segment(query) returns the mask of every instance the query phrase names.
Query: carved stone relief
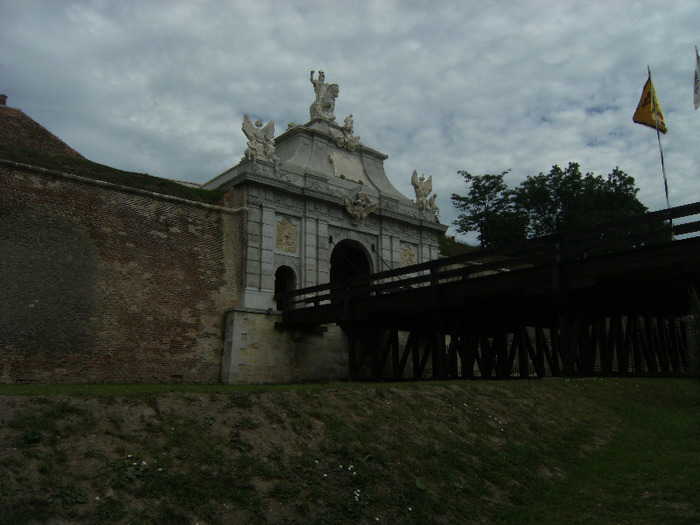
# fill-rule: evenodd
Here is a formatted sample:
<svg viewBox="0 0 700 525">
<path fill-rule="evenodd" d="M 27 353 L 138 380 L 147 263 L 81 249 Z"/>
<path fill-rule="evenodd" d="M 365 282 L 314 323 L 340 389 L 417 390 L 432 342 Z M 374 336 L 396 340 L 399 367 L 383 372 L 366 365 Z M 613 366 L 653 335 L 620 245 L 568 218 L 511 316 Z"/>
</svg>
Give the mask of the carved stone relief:
<svg viewBox="0 0 700 525">
<path fill-rule="evenodd" d="M 410 246 L 404 245 L 402 248 L 400 253 L 401 257 L 401 267 L 404 267 L 412 265 L 416 263 L 416 255 L 414 251 Z"/>
<path fill-rule="evenodd" d="M 308 188 L 318 192 L 322 192 L 324 189 L 320 183 L 316 181 L 309 181 L 308 180 L 307 185 Z"/>
<path fill-rule="evenodd" d="M 297 249 L 297 226 L 295 225 L 285 218 L 277 222 L 276 245 L 276 250 L 287 253 L 296 253 Z"/>
<path fill-rule="evenodd" d="M 348 214 L 350 215 L 352 224 L 356 226 L 378 207 L 378 204 L 372 204 L 366 194 L 360 190 L 354 198 L 344 194 L 345 208 Z"/>
</svg>

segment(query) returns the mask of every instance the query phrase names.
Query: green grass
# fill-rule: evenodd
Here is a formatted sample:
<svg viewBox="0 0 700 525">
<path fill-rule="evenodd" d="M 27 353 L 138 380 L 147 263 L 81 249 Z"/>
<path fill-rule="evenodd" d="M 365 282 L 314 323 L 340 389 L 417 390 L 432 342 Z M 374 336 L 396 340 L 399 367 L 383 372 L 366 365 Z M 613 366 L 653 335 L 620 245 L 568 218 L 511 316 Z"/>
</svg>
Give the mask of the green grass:
<svg viewBox="0 0 700 525">
<path fill-rule="evenodd" d="M 504 511 L 499 517 L 503 523 L 552 523 L 556 520 L 562 523 L 606 524 L 613 523 L 697 523 L 700 513 L 698 490 L 700 483 L 700 419 L 698 396 L 672 396 L 663 391 L 661 399 L 649 397 L 648 392 L 640 392 L 640 400 L 609 401 L 608 405 L 622 425 L 614 438 L 583 461 L 571 465 L 567 479 L 557 484 L 537 488 L 528 500 L 537 502 Z"/>
<path fill-rule="evenodd" d="M 438 237 L 439 249 L 440 253 L 444 256 L 451 256 L 477 251 L 479 248 L 457 240 L 453 237 L 449 237 L 444 234 L 440 234 Z"/>
<path fill-rule="evenodd" d="M 301 523 L 308 524 L 405 523 L 539 523 L 700 523 L 700 383 L 687 379 L 597 379 L 510 381 L 434 382 L 390 384 L 327 384 L 235 387 L 212 385 L 0 385 L 0 439 L 8 444 L 0 457 L 0 524 L 44 522 L 98 523 Z"/>
<path fill-rule="evenodd" d="M 180 184 L 170 180 L 141 173 L 128 172 L 96 163 L 83 158 L 57 154 L 17 147 L 7 144 L 0 144 L 0 158 L 20 163 L 107 182 L 209 204 L 217 204 L 225 193 L 220 191 L 206 190 Z"/>
</svg>

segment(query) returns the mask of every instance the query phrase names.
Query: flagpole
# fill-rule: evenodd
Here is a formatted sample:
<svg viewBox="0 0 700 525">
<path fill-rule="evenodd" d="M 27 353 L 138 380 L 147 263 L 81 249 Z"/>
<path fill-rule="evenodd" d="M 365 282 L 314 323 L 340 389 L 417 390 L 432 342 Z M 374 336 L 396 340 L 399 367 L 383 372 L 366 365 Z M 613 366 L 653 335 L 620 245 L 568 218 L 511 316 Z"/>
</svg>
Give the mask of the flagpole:
<svg viewBox="0 0 700 525">
<path fill-rule="evenodd" d="M 663 150 L 660 135 L 658 115 L 656 104 L 656 97 L 655 90 L 653 86 L 653 81 L 651 81 L 651 75 L 650 68 L 648 65 L 648 73 L 651 84 L 650 86 L 651 90 L 651 96 L 656 124 L 657 138 L 660 154 L 660 158 L 666 199 L 667 209 L 670 210 L 670 205 L 668 185 L 665 167 Z M 673 240 L 673 222 L 671 217 L 669 217 L 669 223 L 671 227 L 671 235 Z"/>
<path fill-rule="evenodd" d="M 698 48 L 695 44 L 696 58 L 696 68 L 694 82 L 694 105 L 696 111 L 700 106 L 700 55 L 698 52 Z"/>
</svg>

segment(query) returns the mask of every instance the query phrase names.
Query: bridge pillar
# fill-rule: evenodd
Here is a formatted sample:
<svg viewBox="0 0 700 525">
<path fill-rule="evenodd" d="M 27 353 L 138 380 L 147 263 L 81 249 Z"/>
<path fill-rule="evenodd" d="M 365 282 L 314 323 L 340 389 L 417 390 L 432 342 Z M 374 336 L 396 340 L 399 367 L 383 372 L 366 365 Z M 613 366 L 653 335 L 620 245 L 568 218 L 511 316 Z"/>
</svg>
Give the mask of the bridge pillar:
<svg viewBox="0 0 700 525">
<path fill-rule="evenodd" d="M 577 318 L 569 310 L 559 315 L 559 347 L 562 364 L 562 373 L 566 376 L 571 376 L 575 375 L 576 369 L 576 359 L 577 339 L 576 335 L 577 329 Z"/>
<path fill-rule="evenodd" d="M 435 379 L 446 379 L 448 370 L 447 371 L 446 346 L 444 322 L 436 319 L 434 323 L 434 327 L 432 335 L 432 355 L 433 377 Z"/>
</svg>

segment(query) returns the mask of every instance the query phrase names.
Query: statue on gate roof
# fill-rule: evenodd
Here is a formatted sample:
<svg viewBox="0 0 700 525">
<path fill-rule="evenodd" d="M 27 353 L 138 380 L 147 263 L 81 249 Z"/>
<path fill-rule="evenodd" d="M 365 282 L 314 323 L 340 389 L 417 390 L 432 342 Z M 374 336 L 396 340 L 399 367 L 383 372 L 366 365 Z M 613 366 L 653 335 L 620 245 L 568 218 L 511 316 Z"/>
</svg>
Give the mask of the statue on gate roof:
<svg viewBox="0 0 700 525">
<path fill-rule="evenodd" d="M 344 147 L 353 152 L 359 144 L 360 136 L 354 136 L 353 131 L 354 120 L 352 113 L 349 116 L 345 118 L 344 125 L 338 129 L 333 127 L 329 127 L 328 131 L 331 136 L 335 140 L 338 147 Z"/>
<path fill-rule="evenodd" d="M 424 175 L 418 176 L 417 172 L 415 169 L 411 178 L 411 183 L 414 188 L 416 196 L 415 204 L 419 206 L 424 211 L 428 206 L 428 199 L 429 195 L 432 190 L 432 175 L 426 180 Z"/>
<path fill-rule="evenodd" d="M 270 121 L 263 127 L 262 120 L 257 120 L 254 125 L 246 113 L 243 121 L 242 130 L 248 139 L 247 148 L 244 153 L 245 157 L 255 162 L 259 159 L 264 160 L 277 165 L 279 158 L 275 155 L 274 136 L 274 121 Z"/>
<path fill-rule="evenodd" d="M 316 99 L 310 106 L 310 115 L 311 119 L 320 118 L 331 121 L 335 120 L 334 110 L 335 104 L 335 100 L 339 93 L 339 88 L 338 84 L 329 84 L 325 82 L 325 73 L 321 70 L 318 74 L 318 79 L 314 79 L 315 70 L 310 72 L 310 81 L 314 87 Z"/>
<path fill-rule="evenodd" d="M 429 209 L 433 211 L 438 218 L 439 216 L 439 208 L 436 202 L 437 194 L 429 195 L 432 191 L 432 174 L 426 180 L 424 175 L 418 176 L 417 171 L 414 170 L 411 180 L 416 196 L 415 203 L 422 212 L 424 212 Z"/>
</svg>

